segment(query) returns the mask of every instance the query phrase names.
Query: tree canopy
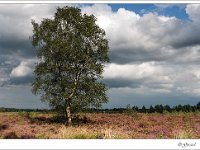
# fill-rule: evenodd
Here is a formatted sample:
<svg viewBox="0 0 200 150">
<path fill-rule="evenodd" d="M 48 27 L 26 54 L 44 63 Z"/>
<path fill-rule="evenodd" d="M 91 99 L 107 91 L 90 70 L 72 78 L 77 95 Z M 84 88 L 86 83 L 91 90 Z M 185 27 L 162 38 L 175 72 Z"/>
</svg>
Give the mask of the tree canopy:
<svg viewBox="0 0 200 150">
<path fill-rule="evenodd" d="M 106 88 L 102 80 L 102 76 L 104 64 L 109 61 L 108 54 L 108 41 L 104 30 L 99 27 L 96 23 L 96 19 L 94 15 L 81 14 L 81 9 L 67 6 L 62 8 L 58 7 L 53 19 L 46 18 L 41 21 L 41 23 L 36 23 L 33 19 L 32 21 L 33 29 L 32 44 L 37 50 L 37 56 L 39 60 L 34 71 L 35 75 L 35 79 L 32 85 L 32 93 L 41 95 L 42 100 L 48 102 L 50 106 L 58 110 L 62 110 L 66 116 L 68 124 L 71 124 L 71 108 L 85 108 L 89 106 L 96 107 L 100 107 L 102 103 L 104 103 L 108 101 L 106 94 Z"/>
</svg>

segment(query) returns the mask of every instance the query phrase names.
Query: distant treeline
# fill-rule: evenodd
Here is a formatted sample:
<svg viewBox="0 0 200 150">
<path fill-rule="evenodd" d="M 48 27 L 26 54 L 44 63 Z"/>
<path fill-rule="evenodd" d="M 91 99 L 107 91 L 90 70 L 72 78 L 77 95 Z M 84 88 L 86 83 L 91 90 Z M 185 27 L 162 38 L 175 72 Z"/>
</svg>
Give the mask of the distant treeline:
<svg viewBox="0 0 200 150">
<path fill-rule="evenodd" d="M 179 105 L 171 107 L 168 105 L 158 105 L 147 107 L 143 106 L 140 108 L 136 106 L 131 106 L 129 103 L 126 108 L 121 108 L 105 109 L 101 109 L 91 108 L 82 110 L 82 112 L 88 112 L 92 113 L 97 112 L 102 113 L 106 112 L 107 113 L 118 113 L 131 112 L 148 113 L 153 113 L 158 112 L 156 113 L 171 112 L 193 112 L 200 111 L 200 102 L 199 102 L 195 105 Z M 8 108 L 0 107 L 0 112 L 19 112 L 23 111 L 30 112 L 52 112 L 56 110 L 51 109 L 26 109 Z"/>
<path fill-rule="evenodd" d="M 158 105 L 147 107 L 143 106 L 140 108 L 136 106 L 131 106 L 129 103 L 126 108 L 121 108 L 105 109 L 89 109 L 85 111 L 94 112 L 108 112 L 112 113 L 117 112 L 122 113 L 127 112 L 131 112 L 148 113 L 153 113 L 158 112 L 156 113 L 171 112 L 193 112 L 200 111 L 200 102 L 195 105 L 192 105 L 192 106 L 188 104 L 189 105 L 180 105 L 171 107 L 168 105 Z"/>
<path fill-rule="evenodd" d="M 45 109 L 24 109 L 12 108 L 8 108 L 0 107 L 0 112 L 24 112 L 22 111 L 29 112 L 50 112 L 55 110 Z"/>
</svg>

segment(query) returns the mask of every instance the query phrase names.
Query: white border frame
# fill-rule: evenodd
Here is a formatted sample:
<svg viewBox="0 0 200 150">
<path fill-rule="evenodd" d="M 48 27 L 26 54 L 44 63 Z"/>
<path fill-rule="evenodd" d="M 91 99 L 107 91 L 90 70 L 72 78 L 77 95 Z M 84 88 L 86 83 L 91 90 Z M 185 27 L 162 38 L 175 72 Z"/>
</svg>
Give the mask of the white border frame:
<svg viewBox="0 0 200 150">
<path fill-rule="evenodd" d="M 200 150 L 200 139 L 177 139 L 179 140 L 171 139 L 132 139 L 112 140 L 108 139 L 104 140 L 81 140 L 75 139 L 71 140 L 59 139 L 18 139 L 14 139 L 10 140 L 8 139 L 4 140 L 0 139 L 0 149 L 8 150 L 21 150 L 28 149 L 32 150 L 35 149 L 56 150 L 71 149 L 76 150 L 74 149 L 95 150 L 102 150 L 106 149 L 115 150 L 128 150 L 132 149 L 145 150 L 168 150 L 173 149 L 178 150 L 182 149 L 193 150 Z M 158 0 L 153 1 L 151 0 L 138 0 L 134 1 L 128 0 L 100 0 L 96 1 L 90 0 L 85 1 L 83 0 L 68 0 L 70 1 L 60 0 L 57 1 L 53 0 L 48 1 L 46 0 L 34 0 L 36 1 L 26 0 L 18 1 L 12 0 L 2 1 L 0 0 L 0 4 L 65 4 L 63 3 L 69 4 L 69 3 L 73 4 L 77 3 L 90 4 L 100 3 L 107 4 L 153 4 L 179 4 L 200 3 L 200 0 L 194 0 L 190 1 L 184 0 L 179 0 L 175 1 L 165 0 L 162 1 Z"/>
<path fill-rule="evenodd" d="M 156 139 L 151 139 L 147 140 L 143 139 L 132 139 L 112 140 L 108 139 L 100 140 L 94 140 L 96 139 L 88 140 L 80 140 L 74 139 L 70 140 L 60 139 L 55 140 L 50 139 L 38 140 L 37 139 L 31 140 L 25 139 L 27 140 L 5 140 L 1 141 L 0 139 L 0 144 L 1 148 L 0 149 L 18 149 L 22 150 L 27 149 L 35 150 L 35 149 L 56 150 L 70 149 L 71 150 L 83 150 L 81 149 L 88 150 L 103 150 L 107 149 L 114 150 L 135 150 L 133 149 L 142 150 L 172 150 L 170 149 L 178 150 L 182 149 L 193 150 L 200 150 L 200 140 L 188 140 L 190 139 L 182 140 L 160 139 L 154 140 Z"/>
<path fill-rule="evenodd" d="M 19 0 L 21 1 L 13 0 L 0 0 L 0 4 L 71 4 L 79 3 L 88 4 L 121 4 L 156 4 L 154 3 L 159 4 L 193 4 L 200 3 L 200 0 L 190 0 L 192 1 L 184 0 L 171 1 L 169 0 L 153 0 L 155 1 L 149 0 L 116 0 L 83 0 L 57 0 L 59 1 L 51 0 Z"/>
</svg>

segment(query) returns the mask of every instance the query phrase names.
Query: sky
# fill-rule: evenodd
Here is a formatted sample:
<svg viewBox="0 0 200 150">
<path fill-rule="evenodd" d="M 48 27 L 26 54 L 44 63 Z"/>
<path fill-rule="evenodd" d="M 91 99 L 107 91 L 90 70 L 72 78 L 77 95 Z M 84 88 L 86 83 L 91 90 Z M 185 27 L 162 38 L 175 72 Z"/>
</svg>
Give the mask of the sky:
<svg viewBox="0 0 200 150">
<path fill-rule="evenodd" d="M 194 105 L 200 101 L 200 4 L 128 4 L 72 4 L 81 8 L 82 12 L 89 15 L 93 14 L 96 16 L 98 25 L 105 30 L 107 39 L 109 40 L 109 51 L 110 63 L 105 66 L 103 75 L 105 83 L 109 89 L 108 91 L 109 103 L 103 105 L 104 108 L 125 107 L 128 105 L 147 106 L 159 104 L 167 104 L 171 106 L 182 104 L 187 104 Z M 36 51 L 31 44 L 32 28 L 31 21 L 33 18 L 36 22 L 40 22 L 44 18 L 52 18 L 58 6 L 62 7 L 66 4 L 0 4 L 0 107 L 27 108 L 48 108 L 48 104 L 40 102 L 40 96 L 36 96 L 31 93 L 31 84 L 34 78 L 33 70 L 36 62 L 37 62 Z"/>
</svg>

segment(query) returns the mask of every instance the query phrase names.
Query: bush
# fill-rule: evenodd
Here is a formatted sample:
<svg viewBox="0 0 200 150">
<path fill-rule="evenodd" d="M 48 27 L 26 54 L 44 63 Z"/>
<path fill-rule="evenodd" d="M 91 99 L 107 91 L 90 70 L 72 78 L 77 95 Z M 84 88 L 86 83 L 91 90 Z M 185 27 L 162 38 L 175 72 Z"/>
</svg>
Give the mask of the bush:
<svg viewBox="0 0 200 150">
<path fill-rule="evenodd" d="M 36 112 L 30 112 L 28 117 L 30 118 L 28 119 L 34 119 L 38 118 L 38 113 Z"/>
<path fill-rule="evenodd" d="M 136 110 L 130 107 L 130 105 L 131 104 L 127 105 L 125 113 L 129 116 L 133 117 L 134 119 L 138 119 L 138 115 Z"/>
<path fill-rule="evenodd" d="M 15 132 L 12 132 L 8 133 L 5 137 L 4 135 L 4 139 L 17 139 L 18 137 Z"/>
<path fill-rule="evenodd" d="M 18 115 L 29 119 L 30 115 L 30 112 L 23 111 L 19 111 L 18 114 Z"/>
<path fill-rule="evenodd" d="M 6 129 L 8 126 L 0 123 L 0 131 Z"/>
</svg>

